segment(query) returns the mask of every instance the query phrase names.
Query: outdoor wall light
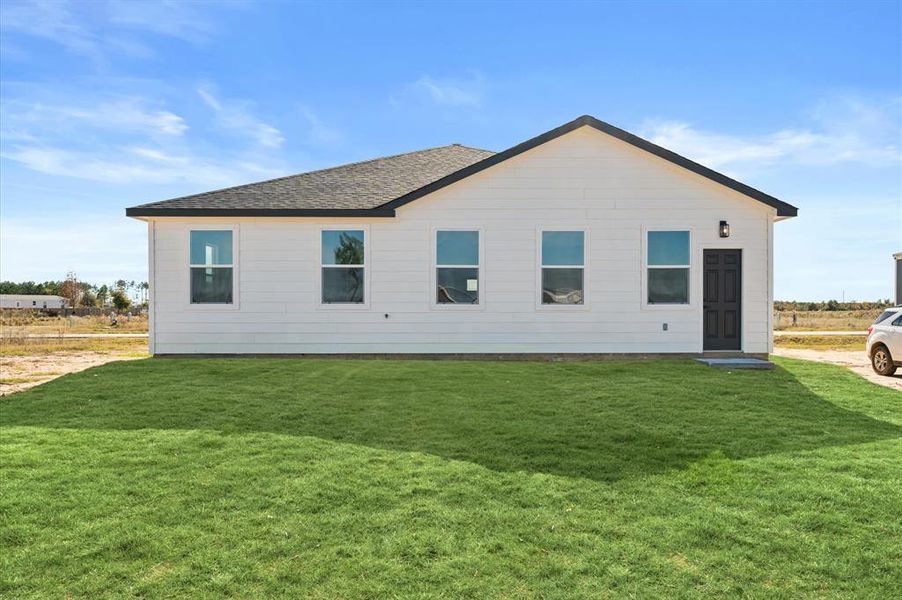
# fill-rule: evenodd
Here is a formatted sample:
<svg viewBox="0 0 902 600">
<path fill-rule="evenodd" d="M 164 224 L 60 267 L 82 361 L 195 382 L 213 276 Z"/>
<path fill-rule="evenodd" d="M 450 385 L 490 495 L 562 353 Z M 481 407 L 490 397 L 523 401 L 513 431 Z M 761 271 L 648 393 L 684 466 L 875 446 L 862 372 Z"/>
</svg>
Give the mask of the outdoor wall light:
<svg viewBox="0 0 902 600">
<path fill-rule="evenodd" d="M 719 234 L 721 238 L 729 238 L 731 231 L 730 226 L 727 221 L 721 220 L 719 226 Z"/>
</svg>

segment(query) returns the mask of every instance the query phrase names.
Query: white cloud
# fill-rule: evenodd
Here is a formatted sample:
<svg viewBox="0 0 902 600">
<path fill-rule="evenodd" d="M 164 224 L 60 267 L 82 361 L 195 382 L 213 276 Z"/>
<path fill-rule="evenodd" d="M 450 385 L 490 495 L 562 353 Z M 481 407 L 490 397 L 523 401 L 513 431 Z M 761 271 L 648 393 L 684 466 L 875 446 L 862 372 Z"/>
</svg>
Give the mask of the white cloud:
<svg viewBox="0 0 902 600">
<path fill-rule="evenodd" d="M 421 100 L 426 100 L 439 105 L 457 107 L 477 107 L 482 105 L 485 85 L 483 77 L 477 73 L 472 73 L 468 78 L 446 78 L 440 79 L 425 75 L 405 87 L 403 95 Z M 397 98 L 392 98 L 393 102 L 398 103 Z"/>
<path fill-rule="evenodd" d="M 279 148 L 284 143 L 285 139 L 280 130 L 256 117 L 250 111 L 251 107 L 249 102 L 229 100 L 225 102 L 218 97 L 210 84 L 203 84 L 198 87 L 197 92 L 205 104 L 215 112 L 219 125 L 224 129 L 253 139 L 261 146 L 267 148 Z"/>
<path fill-rule="evenodd" d="M 280 151 L 285 141 L 282 131 L 252 114 L 252 103 L 220 97 L 209 84 L 195 90 L 210 111 L 209 119 L 217 130 L 237 139 L 226 139 L 201 125 L 192 129 L 184 118 L 159 103 L 136 96 L 109 98 L 102 96 L 77 96 L 69 90 L 42 89 L 35 93 L 26 88 L 2 104 L 3 128 L 0 138 L 0 157 L 38 173 L 120 185 L 131 184 L 184 184 L 191 187 L 222 187 L 286 174 L 285 163 Z M 334 145 L 342 140 L 340 132 L 328 126 L 309 107 L 300 107 L 297 128 L 303 140 L 310 145 Z M 194 115 L 195 121 L 204 121 L 203 115 Z"/>
<path fill-rule="evenodd" d="M 70 2 L 62 0 L 5 0 L 0 6 L 0 29 L 10 34 L 44 39 L 62 46 L 74 54 L 86 57 L 99 65 L 105 65 L 115 52 L 139 58 L 151 58 L 154 53 L 151 47 L 134 36 L 150 34 L 180 40 L 195 44 L 205 44 L 219 31 L 214 11 L 251 5 L 241 1 L 209 3 L 143 0 L 113 0 L 90 2 Z M 20 58 L 24 57 L 25 51 L 17 47 L 21 54 Z"/>
<path fill-rule="evenodd" d="M 109 23 L 117 26 L 150 32 L 194 43 L 205 43 L 218 29 L 211 18 L 200 9 L 205 4 L 194 2 L 174 2 L 170 1 L 158 2 L 143 0 L 108 2 L 105 6 L 105 12 Z M 240 6 L 240 3 L 218 2 L 219 7 Z"/>
<path fill-rule="evenodd" d="M 70 9 L 69 3 L 48 1 L 28 2 L 10 0 L 0 4 L 0 30 L 41 38 L 60 44 L 71 52 L 97 60 L 102 59 L 100 38 Z"/>
<path fill-rule="evenodd" d="M 170 154 L 158 149 L 141 147 L 114 148 L 108 153 L 71 150 L 47 146 L 27 146 L 2 151 L 0 157 L 17 162 L 34 171 L 50 175 L 70 177 L 106 183 L 127 184 L 148 184 L 182 183 L 212 187 L 221 187 L 245 183 L 248 179 L 282 176 L 284 172 L 262 166 L 250 161 L 234 160 L 215 160 L 193 154 Z"/>
<path fill-rule="evenodd" d="M 39 102 L 11 101 L 3 103 L 3 118 L 6 123 L 14 123 L 20 132 L 27 132 L 29 136 L 36 132 L 44 132 L 56 134 L 64 130 L 71 130 L 85 126 L 95 129 L 124 133 L 142 133 L 150 135 L 180 136 L 187 131 L 188 125 L 182 117 L 169 111 L 149 106 L 148 102 L 139 98 L 130 97 L 113 100 L 78 104 L 47 104 Z"/>
<path fill-rule="evenodd" d="M 206 104 L 215 111 L 222 111 L 222 106 L 218 99 L 213 94 L 208 85 L 204 84 L 199 86 L 197 90 L 198 94 L 204 102 Z"/>
<path fill-rule="evenodd" d="M 713 168 L 785 163 L 813 166 L 827 166 L 850 162 L 863 163 L 875 166 L 897 165 L 902 163 L 902 148 L 898 145 L 902 137 L 902 122 L 899 118 L 900 98 L 880 103 L 867 103 L 860 99 L 843 98 L 836 100 L 821 102 L 811 115 L 810 127 L 778 130 L 774 132 L 748 136 L 723 134 L 699 129 L 688 123 L 676 121 L 647 120 L 641 128 L 640 134 L 651 141 Z"/>
</svg>

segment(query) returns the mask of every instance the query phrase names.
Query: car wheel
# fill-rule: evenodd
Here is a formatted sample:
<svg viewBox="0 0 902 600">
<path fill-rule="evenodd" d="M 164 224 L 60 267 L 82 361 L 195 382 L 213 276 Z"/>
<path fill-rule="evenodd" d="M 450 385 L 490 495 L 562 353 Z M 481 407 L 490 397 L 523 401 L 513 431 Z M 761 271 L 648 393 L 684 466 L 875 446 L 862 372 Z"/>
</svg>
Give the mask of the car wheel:
<svg viewBox="0 0 902 600">
<path fill-rule="evenodd" d="M 890 376 L 894 374 L 896 369 L 889 351 L 885 346 L 879 345 L 873 352 L 871 357 L 872 367 L 875 372 L 881 375 Z"/>
</svg>

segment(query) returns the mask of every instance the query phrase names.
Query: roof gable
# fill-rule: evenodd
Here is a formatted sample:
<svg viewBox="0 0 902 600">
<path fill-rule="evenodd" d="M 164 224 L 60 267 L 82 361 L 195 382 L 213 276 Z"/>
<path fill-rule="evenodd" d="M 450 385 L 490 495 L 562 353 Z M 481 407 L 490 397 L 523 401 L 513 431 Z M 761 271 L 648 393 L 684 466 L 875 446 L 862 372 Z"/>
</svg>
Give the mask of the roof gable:
<svg viewBox="0 0 902 600">
<path fill-rule="evenodd" d="M 346 165 L 317 171 L 129 208 L 125 214 L 136 217 L 157 216 L 352 216 L 393 217 L 396 209 L 427 195 L 582 127 L 588 126 L 776 209 L 778 217 L 795 217 L 798 211 L 796 207 L 617 127 L 585 114 L 568 123 L 498 153 L 457 145 L 446 146 Z"/>
<path fill-rule="evenodd" d="M 462 179 L 470 176 L 564 135 L 581 127 L 588 126 L 634 146 L 758 201 L 777 209 L 777 217 L 797 217 L 797 208 L 776 198 L 693 161 L 635 135 L 588 115 L 584 115 L 559 127 L 491 156 L 396 199 L 380 207 L 382 209 L 395 209 Z"/>
</svg>

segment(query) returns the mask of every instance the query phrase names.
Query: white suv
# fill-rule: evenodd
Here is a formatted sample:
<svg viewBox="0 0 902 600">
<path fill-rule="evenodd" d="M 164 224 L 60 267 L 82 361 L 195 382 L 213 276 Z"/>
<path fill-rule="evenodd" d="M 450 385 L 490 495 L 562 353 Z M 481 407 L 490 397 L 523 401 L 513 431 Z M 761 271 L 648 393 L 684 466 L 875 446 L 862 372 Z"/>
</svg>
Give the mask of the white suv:
<svg viewBox="0 0 902 600">
<path fill-rule="evenodd" d="M 866 343 L 866 351 L 875 372 L 881 375 L 891 376 L 895 373 L 897 366 L 902 366 L 902 306 L 883 311 L 868 329 L 868 335 Z"/>
</svg>

